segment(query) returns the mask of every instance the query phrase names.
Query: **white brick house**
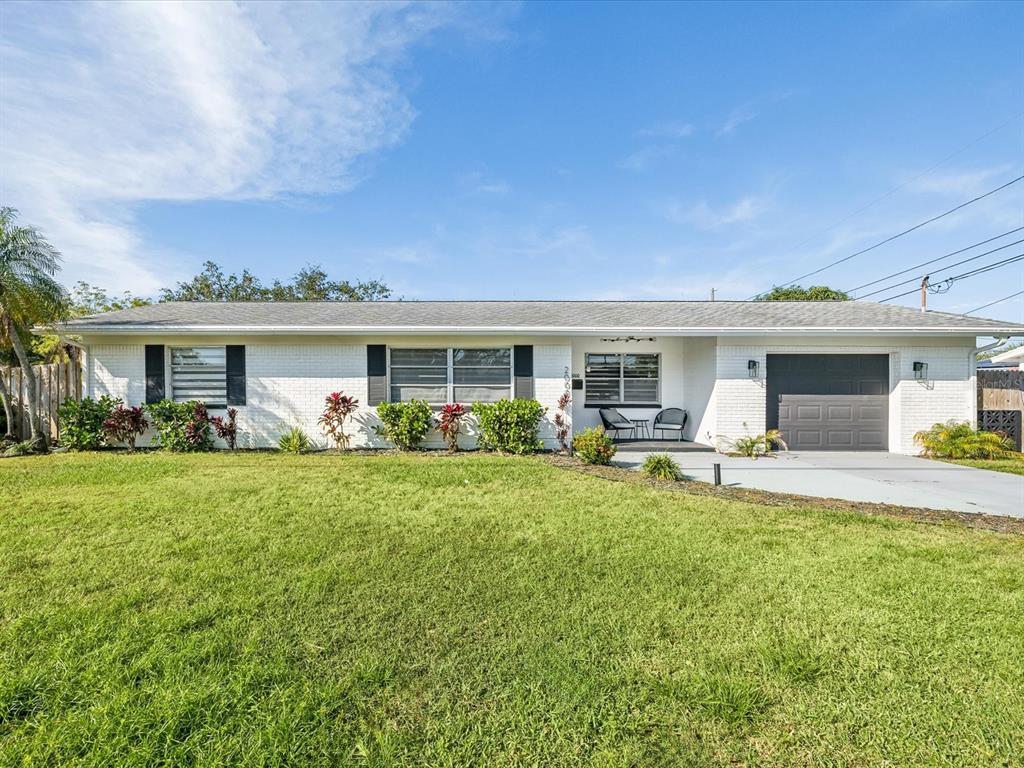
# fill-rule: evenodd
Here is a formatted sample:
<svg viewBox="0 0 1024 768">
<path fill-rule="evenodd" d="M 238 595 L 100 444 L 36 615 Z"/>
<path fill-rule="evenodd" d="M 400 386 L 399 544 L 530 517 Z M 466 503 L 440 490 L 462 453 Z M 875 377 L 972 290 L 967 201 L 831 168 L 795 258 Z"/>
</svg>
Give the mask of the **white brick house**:
<svg viewBox="0 0 1024 768">
<path fill-rule="evenodd" d="M 214 412 L 230 405 L 239 409 L 240 445 L 268 446 L 290 427 L 298 426 L 325 445 L 316 422 L 327 394 L 339 390 L 357 398 L 361 406 L 351 427 L 353 446 L 382 445 L 373 430 L 377 401 L 418 397 L 434 404 L 533 395 L 547 410 L 541 436 L 549 447 L 556 447 L 552 419 L 560 396 L 568 389 L 572 393 L 571 420 L 574 431 L 601 423 L 600 409 L 614 408 L 628 419 L 648 420 L 648 432 L 660 411 L 675 407 L 687 412 L 683 439 L 712 446 L 777 426 L 796 449 L 886 450 L 912 454 L 914 432 L 943 420 L 975 421 L 975 351 L 978 337 L 1024 336 L 1024 325 L 854 301 L 848 302 L 386 302 L 364 303 L 167 303 L 76 319 L 58 329 L 83 347 L 86 396 L 111 395 L 133 405 L 162 399 L 205 399 Z"/>
</svg>

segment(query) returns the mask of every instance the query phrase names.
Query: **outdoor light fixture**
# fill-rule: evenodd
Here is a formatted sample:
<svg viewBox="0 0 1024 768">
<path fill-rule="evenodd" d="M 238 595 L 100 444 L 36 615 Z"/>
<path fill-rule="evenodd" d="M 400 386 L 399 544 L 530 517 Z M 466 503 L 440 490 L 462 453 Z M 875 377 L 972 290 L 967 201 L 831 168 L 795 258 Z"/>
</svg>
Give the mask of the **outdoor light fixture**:
<svg viewBox="0 0 1024 768">
<path fill-rule="evenodd" d="M 756 360 L 748 360 L 748 374 L 749 378 L 754 379 L 759 378 L 759 362 Z"/>
<path fill-rule="evenodd" d="M 913 364 L 914 378 L 919 381 L 928 379 L 928 363 L 915 361 Z"/>
</svg>

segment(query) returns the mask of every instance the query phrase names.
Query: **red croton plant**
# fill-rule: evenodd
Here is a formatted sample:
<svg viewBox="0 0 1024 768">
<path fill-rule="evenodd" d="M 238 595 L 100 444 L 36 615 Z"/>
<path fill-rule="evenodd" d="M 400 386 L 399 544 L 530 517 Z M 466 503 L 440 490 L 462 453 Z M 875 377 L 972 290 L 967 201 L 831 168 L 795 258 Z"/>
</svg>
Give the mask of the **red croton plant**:
<svg viewBox="0 0 1024 768">
<path fill-rule="evenodd" d="M 468 414 L 464 406 L 456 403 L 451 403 L 443 406 L 437 416 L 437 428 L 441 433 L 450 452 L 458 452 L 458 438 L 461 433 Z"/>
<path fill-rule="evenodd" d="M 230 450 L 235 450 L 237 438 L 237 409 L 232 408 L 228 408 L 226 414 L 226 418 L 218 416 L 210 418 L 210 422 L 213 426 L 218 436 L 226 442 Z"/>
<path fill-rule="evenodd" d="M 332 392 L 326 397 L 324 410 L 318 422 L 327 436 L 333 440 L 337 449 L 342 450 L 348 449 L 349 437 L 344 430 L 344 425 L 349 416 L 358 409 L 358 399 L 338 392 Z"/>
<path fill-rule="evenodd" d="M 104 421 L 102 427 L 106 439 L 110 442 L 124 442 L 129 452 L 134 452 L 136 445 L 136 438 L 144 433 L 149 425 L 142 407 L 126 407 L 119 404 L 111 410 L 110 414 Z"/>
</svg>

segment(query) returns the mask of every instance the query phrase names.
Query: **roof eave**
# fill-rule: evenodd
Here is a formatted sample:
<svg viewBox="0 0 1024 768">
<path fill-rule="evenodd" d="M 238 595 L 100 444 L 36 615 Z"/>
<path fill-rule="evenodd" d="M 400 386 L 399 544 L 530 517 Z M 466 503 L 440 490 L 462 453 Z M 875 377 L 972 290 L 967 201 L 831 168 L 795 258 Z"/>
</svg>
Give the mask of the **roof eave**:
<svg viewBox="0 0 1024 768">
<path fill-rule="evenodd" d="M 594 335 L 623 334 L 654 336 L 781 335 L 862 335 L 866 334 L 895 335 L 914 334 L 1000 336 L 1024 336 L 1024 326 L 909 326 L 903 327 L 853 326 L 836 326 L 678 327 L 510 326 L 332 326 L 244 325 L 223 326 L 211 325 L 114 325 L 69 325 L 58 326 L 57 332 L 63 334 L 100 335 L 406 335 L 470 334 L 475 335 Z"/>
</svg>

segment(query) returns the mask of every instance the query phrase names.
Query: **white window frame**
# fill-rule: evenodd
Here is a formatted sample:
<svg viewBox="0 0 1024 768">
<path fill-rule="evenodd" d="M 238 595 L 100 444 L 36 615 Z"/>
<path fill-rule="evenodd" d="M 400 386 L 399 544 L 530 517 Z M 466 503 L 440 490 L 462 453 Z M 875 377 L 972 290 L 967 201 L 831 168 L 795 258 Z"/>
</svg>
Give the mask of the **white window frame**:
<svg viewBox="0 0 1024 768">
<path fill-rule="evenodd" d="M 457 347 L 433 345 L 404 345 L 394 347 L 399 350 L 417 349 L 445 350 L 447 355 L 446 376 L 446 403 L 430 403 L 431 407 L 439 408 L 445 404 L 458 402 L 453 398 L 456 387 L 469 387 L 475 385 L 469 384 L 454 384 L 454 351 L 458 349 L 462 350 L 493 349 L 509 350 L 509 380 L 507 385 L 478 385 L 495 389 L 507 389 L 507 398 L 512 400 L 514 396 L 515 364 L 514 356 L 515 352 L 513 346 L 499 345 L 479 345 L 473 346 L 461 345 Z M 391 358 L 392 346 L 387 345 L 387 391 L 390 402 L 392 394 L 392 362 Z M 472 403 L 460 403 L 465 406 Z"/>
<path fill-rule="evenodd" d="M 660 407 L 661 401 L 663 368 L 662 363 L 662 354 L 658 352 L 637 351 L 591 351 L 584 353 L 584 406 L 588 408 L 635 407 Z M 650 355 L 655 357 L 657 362 L 656 395 L 654 401 L 634 401 L 625 399 L 625 390 L 624 359 L 626 355 Z M 600 401 L 590 401 L 589 396 L 589 383 L 590 377 L 587 372 L 588 364 L 588 359 L 590 355 L 618 356 L 619 360 L 619 396 L 616 402 Z"/>
<path fill-rule="evenodd" d="M 165 365 L 167 373 L 165 377 L 169 398 L 175 402 L 183 402 L 196 401 L 201 402 L 209 409 L 223 409 L 227 407 L 227 360 L 226 345 L 206 344 L 193 344 L 189 345 L 166 345 Z M 209 401 L 204 398 L 190 397 L 184 401 L 177 398 L 175 390 L 174 351 L 181 349 L 218 349 L 223 350 L 224 360 L 224 369 L 223 373 L 224 383 L 224 396 L 223 401 Z"/>
</svg>

